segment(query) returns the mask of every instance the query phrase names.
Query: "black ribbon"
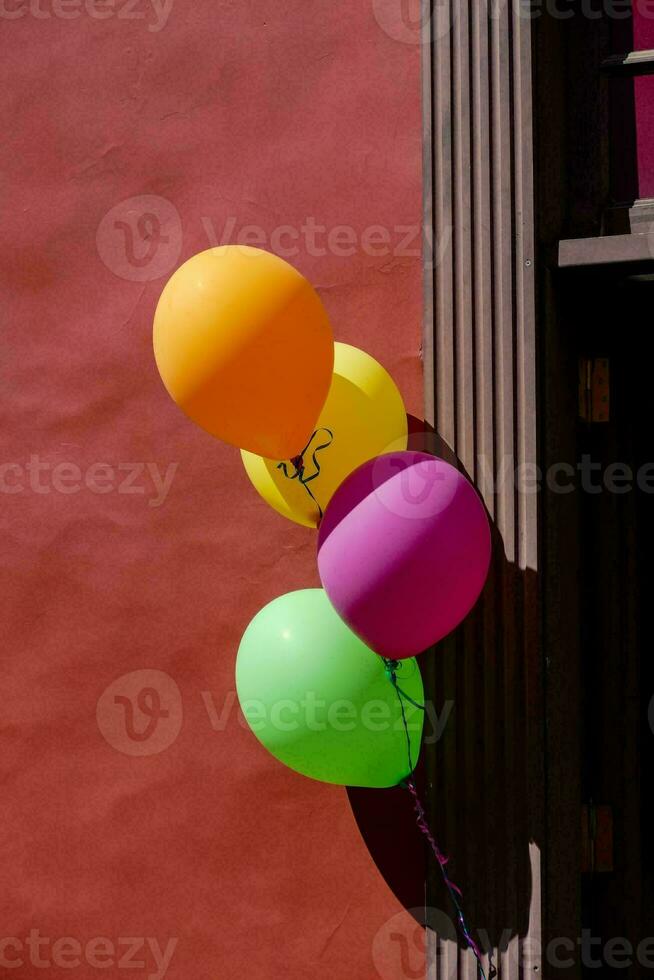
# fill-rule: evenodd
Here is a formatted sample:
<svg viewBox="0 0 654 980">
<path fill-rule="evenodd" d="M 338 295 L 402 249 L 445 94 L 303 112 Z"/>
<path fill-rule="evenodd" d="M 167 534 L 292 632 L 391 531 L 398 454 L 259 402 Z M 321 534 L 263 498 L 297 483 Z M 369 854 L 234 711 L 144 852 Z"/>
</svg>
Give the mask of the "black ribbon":
<svg viewBox="0 0 654 980">
<path fill-rule="evenodd" d="M 297 479 L 307 492 L 319 510 L 319 521 L 323 516 L 323 510 L 308 484 L 320 475 L 321 468 L 317 458 L 317 454 L 331 445 L 334 438 L 332 431 L 323 427 L 314 431 L 311 437 L 301 453 L 290 459 L 290 463 L 294 468 L 294 472 L 290 475 L 287 462 L 278 462 L 277 469 L 281 470 L 284 476 L 291 480 Z M 314 448 L 311 459 L 314 471 L 307 477 L 304 459 L 313 441 L 320 432 L 326 432 L 329 438 L 327 442 L 322 443 Z"/>
</svg>

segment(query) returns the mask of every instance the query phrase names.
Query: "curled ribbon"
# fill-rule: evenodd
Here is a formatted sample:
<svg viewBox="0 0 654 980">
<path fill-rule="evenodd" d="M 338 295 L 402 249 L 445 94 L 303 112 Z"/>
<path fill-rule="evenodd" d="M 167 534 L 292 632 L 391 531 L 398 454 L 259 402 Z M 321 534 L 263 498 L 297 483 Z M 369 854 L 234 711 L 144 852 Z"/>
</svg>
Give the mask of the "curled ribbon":
<svg viewBox="0 0 654 980">
<path fill-rule="evenodd" d="M 450 879 L 447 868 L 449 858 L 441 852 L 431 830 L 412 775 L 414 768 L 412 758 L 410 737 L 406 718 L 405 701 L 425 712 L 425 706 L 419 704 L 409 697 L 399 686 L 397 678 L 398 661 L 384 658 L 385 671 L 396 691 L 400 707 L 407 745 L 409 768 L 409 776 L 400 785 L 408 790 L 413 799 L 417 826 L 427 840 L 440 868 L 443 880 L 455 909 L 459 926 L 467 945 L 473 953 L 477 962 L 478 974 L 483 980 L 487 980 L 483 967 L 481 950 L 471 935 L 461 905 L 462 893 L 459 887 Z M 493 980 L 497 973 L 492 961 L 492 957 L 489 953 L 489 980 Z"/>
<path fill-rule="evenodd" d="M 318 508 L 320 521 L 323 516 L 323 510 L 308 484 L 319 476 L 321 468 L 317 458 L 318 453 L 332 444 L 334 437 L 332 431 L 324 427 L 315 430 L 302 452 L 290 460 L 295 472 L 289 474 L 287 462 L 278 462 L 277 469 L 281 470 L 284 476 L 291 480 L 297 479 L 307 492 Z M 329 437 L 328 441 L 316 446 L 312 453 L 312 464 L 315 471 L 309 476 L 305 476 L 306 470 L 304 458 L 314 439 L 321 432 L 325 432 Z"/>
</svg>

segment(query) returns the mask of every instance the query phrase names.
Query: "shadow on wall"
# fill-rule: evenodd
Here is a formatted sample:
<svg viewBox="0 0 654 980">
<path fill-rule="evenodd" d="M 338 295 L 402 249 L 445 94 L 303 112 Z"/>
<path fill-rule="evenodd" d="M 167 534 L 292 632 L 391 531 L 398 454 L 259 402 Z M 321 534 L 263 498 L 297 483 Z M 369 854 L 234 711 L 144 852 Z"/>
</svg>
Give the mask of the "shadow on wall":
<svg viewBox="0 0 654 980">
<path fill-rule="evenodd" d="M 539 832 L 531 820 L 530 796 L 541 789 L 529 785 L 530 739 L 537 735 L 538 718 L 529 715 L 528 673 L 523 650 L 537 651 L 537 636 L 527 637 L 527 618 L 521 614 L 528 602 L 536 603 L 536 572 L 521 572 L 505 558 L 503 541 L 493 525 L 493 558 L 488 580 L 476 608 L 456 631 L 420 658 L 429 709 L 416 779 L 437 843 L 449 858 L 448 869 L 452 881 L 462 889 L 465 920 L 483 949 L 506 950 L 512 938 L 527 936 L 532 898 L 532 879 L 529 846 L 538 843 Z M 440 870 L 418 828 L 410 794 L 402 788 L 383 790 L 348 788 L 348 796 L 358 827 L 377 868 L 399 901 L 422 924 L 432 925 L 443 939 L 465 948 Z M 426 423 L 410 417 L 410 449 L 430 452 L 463 469 L 450 449 Z M 414 974 L 407 966 L 401 976 Z"/>
</svg>

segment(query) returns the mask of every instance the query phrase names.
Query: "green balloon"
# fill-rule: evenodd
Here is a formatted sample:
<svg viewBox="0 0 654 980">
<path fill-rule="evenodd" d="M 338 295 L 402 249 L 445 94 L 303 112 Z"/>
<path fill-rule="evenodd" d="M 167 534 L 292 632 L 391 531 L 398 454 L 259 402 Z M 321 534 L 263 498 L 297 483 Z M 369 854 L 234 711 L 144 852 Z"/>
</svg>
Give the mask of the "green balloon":
<svg viewBox="0 0 654 980">
<path fill-rule="evenodd" d="M 242 711 L 257 739 L 280 761 L 297 772 L 320 781 L 342 785 L 383 788 L 395 785 L 408 776 L 419 757 L 424 712 L 404 698 L 404 709 L 410 737 L 411 764 L 399 698 L 381 658 L 368 647 L 342 622 L 322 589 L 310 589 L 285 594 L 264 607 L 249 624 L 239 647 L 236 668 L 236 685 Z M 398 685 L 408 697 L 422 706 L 424 699 L 422 679 L 416 659 L 409 658 L 400 662 L 397 669 Z"/>
</svg>

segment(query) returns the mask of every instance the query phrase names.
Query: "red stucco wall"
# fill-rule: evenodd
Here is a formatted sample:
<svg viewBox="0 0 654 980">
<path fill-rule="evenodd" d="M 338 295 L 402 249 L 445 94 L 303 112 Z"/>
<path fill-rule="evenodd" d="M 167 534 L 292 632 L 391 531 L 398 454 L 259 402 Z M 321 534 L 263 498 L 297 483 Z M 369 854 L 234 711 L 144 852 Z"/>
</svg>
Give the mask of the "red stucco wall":
<svg viewBox="0 0 654 980">
<path fill-rule="evenodd" d="M 412 412 L 420 413 L 420 52 L 409 27 L 392 29 L 393 5 L 345 0 L 174 1 L 168 12 L 145 3 L 85 4 L 78 0 L 2 0 L 0 73 L 5 116 L 2 158 L 4 213 L 0 506 L 2 645 L 0 932 L 10 976 L 124 977 L 125 937 L 177 942 L 165 976 L 178 980 L 268 980 L 306 977 L 345 980 L 406 977 L 406 964 L 392 945 L 373 940 L 401 908 L 377 871 L 360 837 L 344 790 L 310 782 L 278 766 L 238 722 L 232 668 L 240 635 L 257 609 L 282 592 L 317 584 L 313 535 L 268 510 L 247 483 L 236 451 L 213 440 L 184 419 L 163 391 L 151 355 L 151 317 L 171 266 L 218 240 L 235 241 L 241 231 L 288 256 L 316 284 L 332 318 L 336 337 L 366 348 L 392 371 Z M 151 943 L 135 953 L 133 976 L 160 976 Z M 32 928 L 49 940 L 36 953 L 52 964 L 45 973 L 25 942 Z M 130 703 L 143 741 L 133 741 L 124 725 Z M 82 963 L 73 969 L 77 946 L 53 943 L 65 936 L 80 944 Z"/>
</svg>

